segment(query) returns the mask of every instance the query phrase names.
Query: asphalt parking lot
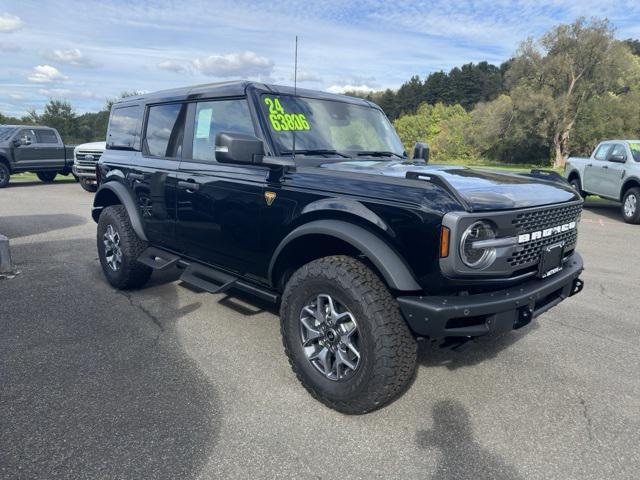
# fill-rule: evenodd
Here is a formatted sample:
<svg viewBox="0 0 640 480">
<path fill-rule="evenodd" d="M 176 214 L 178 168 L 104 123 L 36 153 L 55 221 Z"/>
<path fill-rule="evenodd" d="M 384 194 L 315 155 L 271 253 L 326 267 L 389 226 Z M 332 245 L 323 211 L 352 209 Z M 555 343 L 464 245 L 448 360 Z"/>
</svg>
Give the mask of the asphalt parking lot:
<svg viewBox="0 0 640 480">
<path fill-rule="evenodd" d="M 640 326 L 637 286 L 640 282 L 640 226 L 624 225 L 614 204 L 588 202 L 580 227 L 579 248 L 585 258 L 585 289 L 527 326 L 498 340 L 477 344 L 460 353 L 421 346 L 418 372 L 412 387 L 395 403 L 370 415 L 350 417 L 331 411 L 311 398 L 296 380 L 282 351 L 277 318 L 272 312 L 238 298 L 198 293 L 180 286 L 172 272 L 154 276 L 147 289 L 125 293 L 112 290 L 103 279 L 95 248 L 95 225 L 89 216 L 92 197 L 73 183 L 22 183 L 0 190 L 0 232 L 11 239 L 13 257 L 21 273 L 13 279 L 0 279 L 0 478 L 184 479 L 232 478 L 573 479 L 636 479 L 640 477 Z"/>
</svg>

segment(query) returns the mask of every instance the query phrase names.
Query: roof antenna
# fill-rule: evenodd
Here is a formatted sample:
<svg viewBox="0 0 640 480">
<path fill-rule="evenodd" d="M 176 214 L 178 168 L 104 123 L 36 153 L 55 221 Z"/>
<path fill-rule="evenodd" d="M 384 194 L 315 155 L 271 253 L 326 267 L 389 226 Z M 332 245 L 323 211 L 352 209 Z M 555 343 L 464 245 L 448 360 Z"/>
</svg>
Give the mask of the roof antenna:
<svg viewBox="0 0 640 480">
<path fill-rule="evenodd" d="M 297 97 L 297 74 L 298 52 L 298 37 L 296 34 L 295 39 L 295 43 L 294 66 L 294 99 L 298 98 Z M 295 123 L 294 121 L 293 136 L 292 154 L 292 158 L 295 162 L 296 146 L 296 132 Z"/>
</svg>

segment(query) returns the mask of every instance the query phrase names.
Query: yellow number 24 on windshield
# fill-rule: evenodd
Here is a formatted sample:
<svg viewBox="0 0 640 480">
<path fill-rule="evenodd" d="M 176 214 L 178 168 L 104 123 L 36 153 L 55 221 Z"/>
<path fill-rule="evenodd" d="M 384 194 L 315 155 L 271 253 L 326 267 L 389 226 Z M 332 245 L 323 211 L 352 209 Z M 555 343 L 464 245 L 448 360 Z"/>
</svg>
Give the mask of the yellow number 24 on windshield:
<svg viewBox="0 0 640 480">
<path fill-rule="evenodd" d="M 269 120 L 274 131 L 297 131 L 310 130 L 310 126 L 304 114 L 286 113 L 279 99 L 277 98 L 265 97 L 264 100 L 269 109 Z"/>
</svg>

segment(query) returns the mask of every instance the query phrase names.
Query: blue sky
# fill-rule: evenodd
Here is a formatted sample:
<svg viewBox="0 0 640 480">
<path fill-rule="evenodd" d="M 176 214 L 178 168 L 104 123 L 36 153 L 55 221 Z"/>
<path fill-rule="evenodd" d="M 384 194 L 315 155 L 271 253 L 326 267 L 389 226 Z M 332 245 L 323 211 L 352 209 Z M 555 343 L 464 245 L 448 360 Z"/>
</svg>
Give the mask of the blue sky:
<svg viewBox="0 0 640 480">
<path fill-rule="evenodd" d="M 556 24 L 570 22 L 580 16 L 608 17 L 615 26 L 618 38 L 640 38 L 640 1 L 567 1 L 545 0 L 407 1 L 403 0 L 319 1 L 276 0 L 264 1 L 230 0 L 211 1 L 61 0 L 54 1 L 0 0 L 0 113 L 22 115 L 31 108 L 41 109 L 50 97 L 70 100 L 78 112 L 94 111 L 124 90 L 151 91 L 179 86 L 241 78 L 247 78 L 292 85 L 294 35 L 300 36 L 299 79 L 303 87 L 333 91 L 396 88 L 409 77 L 482 60 L 499 64 L 515 52 L 520 42 L 529 36 L 538 36 Z"/>
</svg>

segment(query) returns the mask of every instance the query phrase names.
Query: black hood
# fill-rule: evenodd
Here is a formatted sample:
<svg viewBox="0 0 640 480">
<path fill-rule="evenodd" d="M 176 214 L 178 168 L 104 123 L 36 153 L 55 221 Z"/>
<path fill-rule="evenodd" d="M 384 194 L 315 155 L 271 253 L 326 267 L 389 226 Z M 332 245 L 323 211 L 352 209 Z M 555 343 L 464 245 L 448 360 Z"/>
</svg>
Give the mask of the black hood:
<svg viewBox="0 0 640 480">
<path fill-rule="evenodd" d="M 416 165 L 399 161 L 374 161 L 348 161 L 324 164 L 320 166 L 327 169 L 404 178 L 409 171 L 427 175 L 436 175 L 447 181 L 474 211 L 510 209 L 532 207 L 578 200 L 579 196 L 569 185 L 520 175 L 513 173 L 505 173 L 488 169 L 474 169 L 458 166 L 434 165 Z"/>
</svg>

